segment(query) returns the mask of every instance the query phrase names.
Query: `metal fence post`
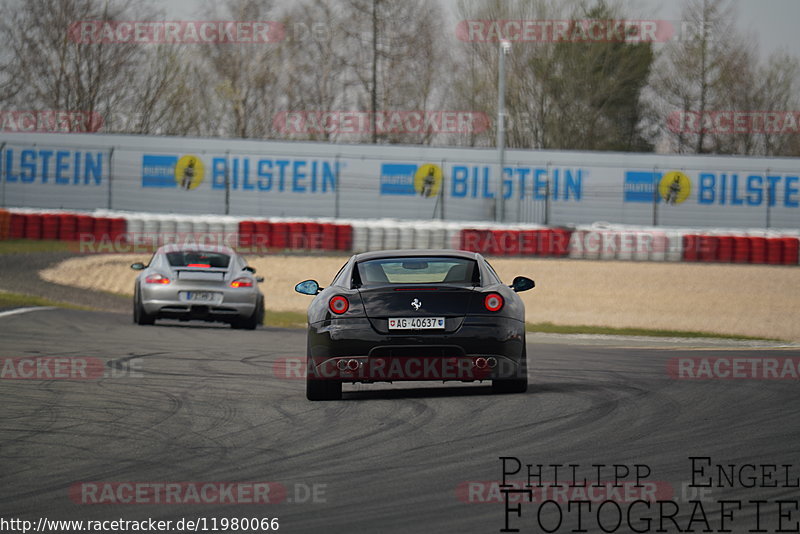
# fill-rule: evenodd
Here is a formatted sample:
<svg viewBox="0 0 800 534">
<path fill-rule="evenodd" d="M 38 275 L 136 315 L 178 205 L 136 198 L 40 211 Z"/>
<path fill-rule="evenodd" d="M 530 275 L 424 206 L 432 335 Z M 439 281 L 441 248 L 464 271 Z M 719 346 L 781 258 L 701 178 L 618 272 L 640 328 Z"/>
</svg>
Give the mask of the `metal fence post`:
<svg viewBox="0 0 800 534">
<path fill-rule="evenodd" d="M 773 200 L 772 197 L 772 192 L 773 188 L 769 184 L 769 178 L 770 170 L 768 167 L 766 170 L 764 183 L 767 189 L 766 198 L 766 229 L 769 229 L 771 225 L 771 205 Z"/>
<path fill-rule="evenodd" d="M 546 165 L 546 186 L 545 195 L 544 218 L 544 225 L 549 225 L 550 221 L 550 192 L 551 162 L 548 161 Z"/>
<path fill-rule="evenodd" d="M 517 177 L 518 191 L 519 196 L 517 204 L 518 215 L 517 219 L 518 223 L 525 223 L 529 217 L 529 207 L 526 203 L 525 195 L 526 193 L 526 181 L 521 174 Z M 518 172 L 520 168 L 525 163 L 521 162 L 517 162 L 517 168 Z M 513 176 L 512 181 L 513 183 Z"/>
<path fill-rule="evenodd" d="M 224 206 L 224 214 L 229 216 L 230 210 L 230 153 L 229 149 L 226 153 L 225 183 Z"/>
<path fill-rule="evenodd" d="M 657 168 L 653 166 L 653 211 L 652 222 L 653 226 L 658 226 L 658 204 L 659 192 L 660 180 L 657 179 Z M 624 184 L 623 187 L 624 190 Z"/>
<path fill-rule="evenodd" d="M 340 165 L 341 167 L 340 158 L 340 154 L 337 154 L 335 158 L 335 175 L 334 198 L 334 217 L 338 219 L 340 216 L 340 192 L 341 184 Z"/>
<path fill-rule="evenodd" d="M 7 143 L 3 142 L 0 146 L 0 184 L 2 184 L 2 198 L 0 206 L 5 207 L 6 205 L 5 193 L 6 187 L 6 181 L 3 175 L 3 170 L 5 167 L 5 148 Z"/>
<path fill-rule="evenodd" d="M 108 181 L 107 204 L 107 209 L 111 210 L 113 201 L 113 163 L 114 147 L 112 146 L 109 151 L 108 160 Z"/>
<path fill-rule="evenodd" d="M 447 163 L 447 159 L 442 159 L 442 187 L 439 191 L 439 196 L 442 202 L 442 206 L 439 212 L 439 219 L 443 221 L 446 217 L 444 211 L 444 200 L 447 196 L 446 189 L 447 191 L 447 175 L 444 171 L 444 167 Z"/>
</svg>

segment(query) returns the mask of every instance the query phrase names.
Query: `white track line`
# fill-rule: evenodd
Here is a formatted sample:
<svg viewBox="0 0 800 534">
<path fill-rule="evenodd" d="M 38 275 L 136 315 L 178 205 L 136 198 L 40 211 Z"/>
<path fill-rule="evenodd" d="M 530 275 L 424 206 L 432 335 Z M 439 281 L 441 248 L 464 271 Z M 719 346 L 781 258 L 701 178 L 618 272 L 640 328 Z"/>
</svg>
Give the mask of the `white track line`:
<svg viewBox="0 0 800 534">
<path fill-rule="evenodd" d="M 56 309 L 58 307 L 48 306 L 37 306 L 33 307 L 27 307 L 14 309 L 2 312 L 0 312 L 0 317 L 3 317 L 16 315 L 36 311 Z"/>
</svg>

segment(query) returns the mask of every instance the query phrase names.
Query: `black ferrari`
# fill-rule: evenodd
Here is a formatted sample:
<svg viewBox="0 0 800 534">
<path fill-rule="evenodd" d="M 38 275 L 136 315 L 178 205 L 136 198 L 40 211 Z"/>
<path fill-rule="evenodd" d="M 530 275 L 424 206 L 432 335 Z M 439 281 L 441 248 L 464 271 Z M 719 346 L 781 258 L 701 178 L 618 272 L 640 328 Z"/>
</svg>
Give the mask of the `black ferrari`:
<svg viewBox="0 0 800 534">
<path fill-rule="evenodd" d="M 434 381 L 490 381 L 494 392 L 513 393 L 527 391 L 527 378 L 524 304 L 516 293 L 534 288 L 532 279 L 516 276 L 511 286 L 504 285 L 489 263 L 479 253 L 451 250 L 400 250 L 364 253 L 352 256 L 335 277 L 329 287 L 323 289 L 314 279 L 301 282 L 294 288 L 297 292 L 315 296 L 308 310 L 307 367 L 307 398 L 312 401 L 341 399 L 343 383 L 363 383 L 417 380 Z"/>
</svg>

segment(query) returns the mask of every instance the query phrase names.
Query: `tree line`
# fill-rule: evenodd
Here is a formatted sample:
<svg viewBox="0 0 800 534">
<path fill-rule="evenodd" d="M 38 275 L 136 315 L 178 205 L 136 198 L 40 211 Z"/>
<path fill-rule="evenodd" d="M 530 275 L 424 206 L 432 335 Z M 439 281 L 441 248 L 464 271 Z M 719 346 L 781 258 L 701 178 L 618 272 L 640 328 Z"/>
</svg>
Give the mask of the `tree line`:
<svg viewBox="0 0 800 534">
<path fill-rule="evenodd" d="M 267 43 L 202 43 L 83 42 L 73 34 L 76 21 L 147 21 L 172 20 L 150 3 L 119 0 L 7 0 L 0 27 L 5 49 L 0 56 L 0 105 L 3 110 L 50 110 L 79 111 L 104 117 L 102 132 L 139 134 L 490 147 L 496 140 L 499 55 L 498 39 L 470 39 L 458 34 L 459 21 L 566 21 L 578 30 L 582 20 L 633 20 L 623 5 L 603 0 L 459 0 L 454 4 L 425 0 L 300 0 L 286 4 L 261 0 L 227 0 L 209 5 L 197 15 L 200 21 L 276 21 L 284 31 L 280 39 Z M 786 51 L 761 57 L 757 43 L 737 28 L 736 12 L 726 0 L 685 0 L 678 33 L 660 44 L 632 39 L 514 41 L 506 57 L 506 141 L 509 148 L 800 156 L 797 114 L 768 118 L 769 113 L 798 110 L 798 59 Z M 435 112 L 446 110 L 469 111 L 491 119 L 481 129 L 433 131 L 377 128 L 376 117 L 385 112 Z M 353 130 L 338 128 L 286 131 L 276 119 L 289 113 L 317 113 L 327 111 L 356 111 L 368 118 L 367 127 Z M 773 121 L 770 128 L 759 128 L 764 120 Z"/>
</svg>

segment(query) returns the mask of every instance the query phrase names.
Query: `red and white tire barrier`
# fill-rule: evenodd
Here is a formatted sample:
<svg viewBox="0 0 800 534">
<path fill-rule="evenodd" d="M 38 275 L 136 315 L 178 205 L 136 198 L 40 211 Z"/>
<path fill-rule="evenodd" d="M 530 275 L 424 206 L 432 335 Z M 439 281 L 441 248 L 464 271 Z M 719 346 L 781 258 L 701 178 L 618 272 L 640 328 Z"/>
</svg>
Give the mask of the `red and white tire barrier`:
<svg viewBox="0 0 800 534">
<path fill-rule="evenodd" d="M 157 245 L 172 242 L 194 242 L 235 247 L 252 254 L 288 251 L 320 251 L 348 253 L 390 249 L 428 249 L 451 248 L 480 252 L 488 256 L 517 257 L 547 257 L 598 260 L 695 262 L 794 265 L 799 264 L 800 232 L 777 233 L 761 231 L 708 231 L 617 226 L 602 223 L 572 227 L 548 227 L 533 225 L 474 225 L 466 223 L 438 221 L 304 219 L 266 218 L 247 218 L 228 216 L 175 215 L 113 212 L 101 210 L 89 213 L 58 210 L 15 209 L 0 210 L 0 239 L 36 239 L 74 242 L 79 250 L 86 252 L 126 252 L 150 250 Z"/>
</svg>

